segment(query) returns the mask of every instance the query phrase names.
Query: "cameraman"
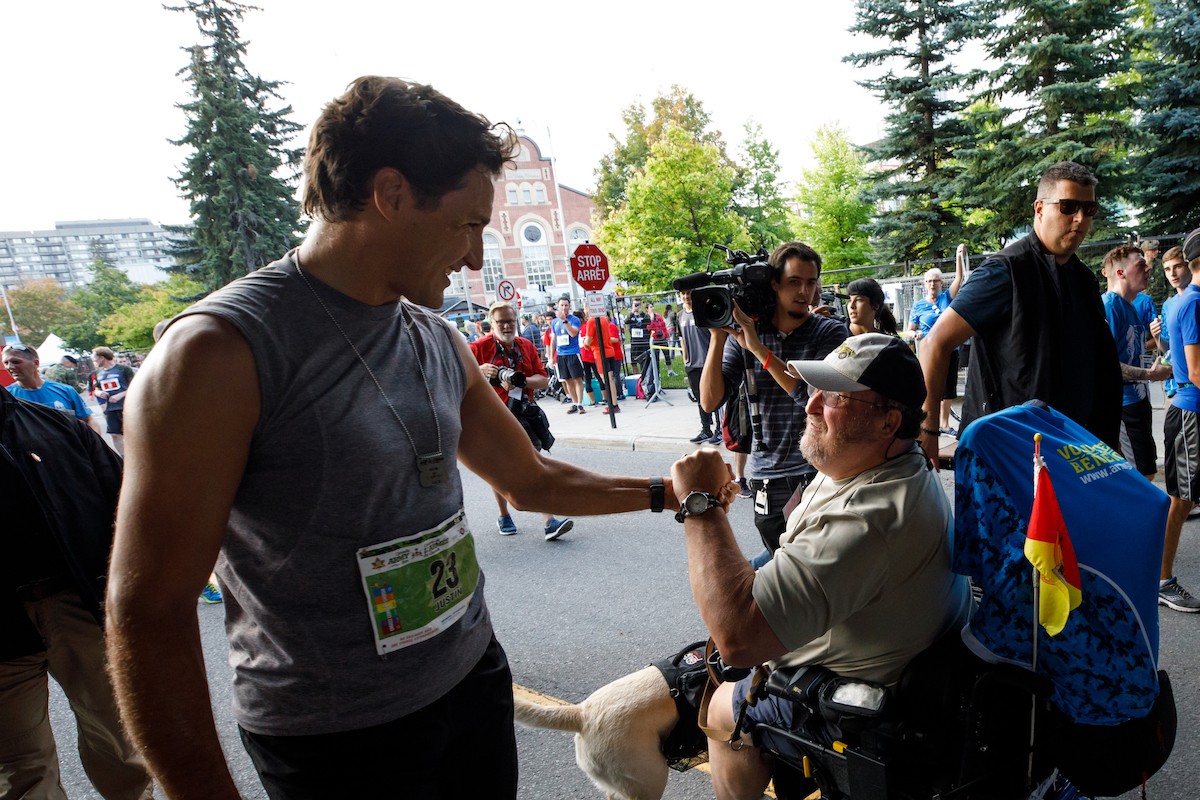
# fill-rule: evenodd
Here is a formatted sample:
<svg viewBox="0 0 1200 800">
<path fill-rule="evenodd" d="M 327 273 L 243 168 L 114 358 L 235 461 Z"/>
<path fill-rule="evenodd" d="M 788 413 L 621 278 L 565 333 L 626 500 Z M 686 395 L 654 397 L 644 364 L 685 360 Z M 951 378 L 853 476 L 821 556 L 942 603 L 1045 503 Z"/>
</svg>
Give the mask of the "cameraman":
<svg viewBox="0 0 1200 800">
<path fill-rule="evenodd" d="M 495 302 L 489 308 L 488 313 L 492 329 L 491 333 L 468 344 L 485 378 L 489 380 L 500 398 L 525 428 L 537 450 L 550 449 L 554 441 L 545 423 L 545 416 L 533 401 L 533 392 L 547 388 L 548 376 L 533 344 L 517 334 L 517 315 L 513 306 L 505 302 Z M 549 514 L 544 514 L 544 536 L 547 541 L 553 541 L 571 530 L 574 521 L 570 518 L 558 519 Z M 519 532 L 510 514 L 506 499 L 498 492 L 493 490 L 499 510 L 498 527 L 501 535 L 512 535 Z M 531 430 L 528 415 L 529 410 L 539 418 L 541 427 Z M 502 370 L 512 370 L 514 374 L 506 381 L 502 380 Z"/>
<path fill-rule="evenodd" d="M 700 405 L 710 414 L 727 401 L 745 380 L 744 351 L 753 355 L 763 449 L 751 452 L 746 470 L 754 502 L 755 524 L 767 549 L 774 554 L 786 524 L 785 507 L 792 495 L 809 485 L 816 471 L 800 452 L 799 443 L 805 427 L 808 385 L 787 373 L 787 361 L 821 360 L 847 338 L 848 330 L 843 322 L 812 314 L 812 305 L 820 279 L 821 257 L 809 246 L 799 242 L 788 242 L 776 248 L 768 258 L 774 302 L 754 320 L 735 304 L 732 312 L 738 328 L 714 328 L 700 381 Z"/>
</svg>

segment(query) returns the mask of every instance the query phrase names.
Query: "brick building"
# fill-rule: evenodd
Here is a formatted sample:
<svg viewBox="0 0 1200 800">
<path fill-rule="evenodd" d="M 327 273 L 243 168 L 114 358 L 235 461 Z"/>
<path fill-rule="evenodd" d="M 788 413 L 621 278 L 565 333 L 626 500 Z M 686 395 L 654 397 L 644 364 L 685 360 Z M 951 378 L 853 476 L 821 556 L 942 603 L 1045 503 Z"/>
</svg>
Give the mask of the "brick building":
<svg viewBox="0 0 1200 800">
<path fill-rule="evenodd" d="M 516 286 L 526 306 L 539 305 L 570 290 L 569 257 L 575 245 L 592 239 L 594 202 L 586 193 L 561 184 L 557 186 L 553 162 L 543 155 L 535 141 L 520 133 L 521 151 L 513 162 L 496 181 L 493 216 L 484 234 L 484 266 L 481 272 L 462 270 L 454 275 L 447 295 L 467 296 L 476 303 L 489 304 L 495 300 L 497 283 L 506 278 Z"/>
</svg>

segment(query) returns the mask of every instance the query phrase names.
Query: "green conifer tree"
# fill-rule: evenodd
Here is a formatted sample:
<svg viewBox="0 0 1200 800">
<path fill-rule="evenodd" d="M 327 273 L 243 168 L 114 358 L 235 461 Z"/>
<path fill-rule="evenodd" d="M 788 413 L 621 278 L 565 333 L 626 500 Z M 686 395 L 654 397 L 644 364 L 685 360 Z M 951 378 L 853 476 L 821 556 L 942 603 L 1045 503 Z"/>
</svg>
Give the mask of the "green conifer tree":
<svg viewBox="0 0 1200 800">
<path fill-rule="evenodd" d="M 1129 155 L 1142 139 L 1133 123 L 1136 83 L 1131 56 L 1139 41 L 1130 3 L 1105 0 L 982 0 L 979 5 L 989 12 L 986 52 L 1000 65 L 983 79 L 976 99 L 999 104 L 1003 122 L 993 126 L 969 148 L 959 151 L 968 164 L 958 184 L 961 196 L 970 206 L 991 209 L 983 235 L 1005 241 L 1030 224 L 1036 185 L 1042 172 L 1053 163 L 1070 160 L 1088 166 L 1102 181 L 1097 194 L 1106 209 L 1093 225 L 1093 236 L 1111 235 L 1121 223 L 1118 215 L 1121 204 L 1134 196 L 1135 182 Z"/>
<path fill-rule="evenodd" d="M 287 146 L 302 127 L 290 120 L 291 106 L 271 110 L 282 82 L 268 81 L 251 73 L 243 63 L 247 44 L 240 39 L 237 24 L 252 7 L 229 0 L 187 0 L 182 6 L 166 6 L 168 10 L 193 14 L 204 42 L 190 48 L 190 63 L 178 73 L 191 85 L 191 101 L 179 105 L 187 120 L 187 132 L 174 143 L 192 150 L 175 182 L 190 205 L 192 225 L 168 228 L 182 239 L 172 250 L 179 270 L 195 278 L 212 290 L 277 258 L 297 243 L 301 227 L 299 205 L 293 191 L 302 149 Z"/>
<path fill-rule="evenodd" d="M 1141 129 L 1154 137 L 1154 144 L 1138 159 L 1136 172 L 1144 214 L 1142 227 L 1165 233 L 1186 233 L 1200 223 L 1200 64 L 1200 0 L 1173 0 L 1152 3 L 1153 18 L 1150 24 L 1148 58 L 1138 66 L 1145 77 L 1147 89 L 1140 103 L 1143 115 Z"/>
<path fill-rule="evenodd" d="M 960 206 L 954 192 L 954 180 L 959 170 L 952 156 L 967 134 L 959 113 L 965 107 L 959 90 L 970 75 L 958 72 L 947 60 L 979 33 L 972 3 L 925 0 L 858 0 L 855 24 L 849 30 L 890 42 L 882 49 L 849 55 L 844 59 L 861 67 L 890 66 L 883 76 L 858 82 L 876 94 L 889 108 L 885 138 L 864 147 L 870 160 L 882 165 L 867 196 L 880 210 L 866 226 L 879 258 L 894 262 L 949 256 L 963 237 Z"/>
</svg>

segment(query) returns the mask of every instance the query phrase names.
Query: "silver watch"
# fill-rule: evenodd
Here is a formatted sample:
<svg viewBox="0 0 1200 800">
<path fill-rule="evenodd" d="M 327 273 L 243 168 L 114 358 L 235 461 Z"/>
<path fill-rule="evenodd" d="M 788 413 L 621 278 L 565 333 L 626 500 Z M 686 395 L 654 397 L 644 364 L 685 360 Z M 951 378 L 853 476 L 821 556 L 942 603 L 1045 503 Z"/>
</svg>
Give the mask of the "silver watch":
<svg viewBox="0 0 1200 800">
<path fill-rule="evenodd" d="M 680 507 L 675 516 L 676 521 L 683 523 L 687 517 L 701 515 L 713 508 L 721 505 L 720 501 L 708 492 L 692 491 L 683 500 Z"/>
</svg>

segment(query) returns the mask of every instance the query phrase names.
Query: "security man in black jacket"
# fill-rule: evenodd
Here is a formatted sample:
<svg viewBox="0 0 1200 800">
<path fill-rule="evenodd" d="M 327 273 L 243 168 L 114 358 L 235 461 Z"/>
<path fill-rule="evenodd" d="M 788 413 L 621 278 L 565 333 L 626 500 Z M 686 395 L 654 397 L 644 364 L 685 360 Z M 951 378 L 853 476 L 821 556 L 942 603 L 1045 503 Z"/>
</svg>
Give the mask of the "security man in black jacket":
<svg viewBox="0 0 1200 800">
<path fill-rule="evenodd" d="M 102 603 L 121 473 L 121 459 L 88 427 L 54 409 L 22 401 L 0 389 L 0 483 L 4 496 L 4 558 L 0 560 L 0 735 L 0 797 L 63 798 L 56 747 L 46 712 L 49 674 L 62 686 L 77 720 L 81 761 L 95 789 L 107 800 L 135 800 L 152 797 L 152 781 L 122 727 L 105 663 Z"/>
</svg>

